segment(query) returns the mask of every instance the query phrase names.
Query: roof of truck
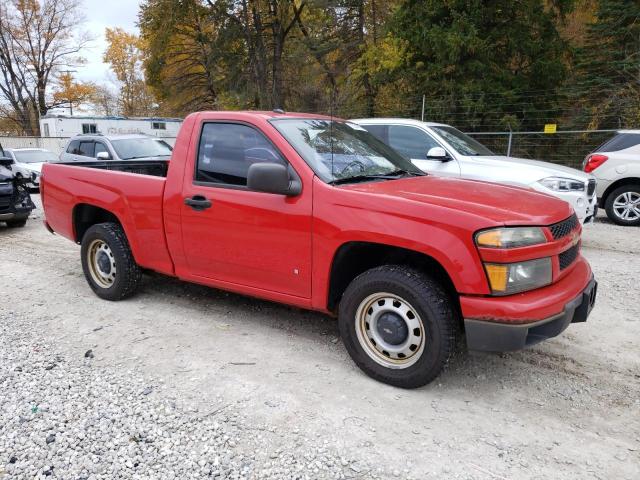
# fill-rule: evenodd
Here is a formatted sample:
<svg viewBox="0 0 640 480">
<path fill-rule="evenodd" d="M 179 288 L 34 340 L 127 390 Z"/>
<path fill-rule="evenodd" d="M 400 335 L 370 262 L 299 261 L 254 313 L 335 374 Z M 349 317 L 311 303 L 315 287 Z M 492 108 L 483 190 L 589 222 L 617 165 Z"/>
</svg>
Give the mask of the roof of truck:
<svg viewBox="0 0 640 480">
<path fill-rule="evenodd" d="M 329 119 L 333 117 L 321 114 L 295 112 L 275 111 L 242 110 L 244 111 L 210 111 L 196 112 L 199 114 L 213 114 L 221 116 L 240 116 L 247 115 L 261 117 L 265 119 L 282 118 L 299 118 L 322 119 Z M 340 118 L 334 116 L 333 118 L 338 119 Z"/>
</svg>

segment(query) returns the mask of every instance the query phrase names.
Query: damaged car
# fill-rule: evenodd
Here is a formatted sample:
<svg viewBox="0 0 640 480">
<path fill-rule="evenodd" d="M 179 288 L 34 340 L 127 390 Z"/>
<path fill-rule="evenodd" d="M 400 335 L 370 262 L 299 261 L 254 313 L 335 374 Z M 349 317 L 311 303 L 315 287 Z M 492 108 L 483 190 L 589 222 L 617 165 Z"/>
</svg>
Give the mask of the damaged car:
<svg viewBox="0 0 640 480">
<path fill-rule="evenodd" d="M 29 178 L 17 178 L 14 173 L 12 167 L 13 160 L 7 156 L 0 144 L 0 222 L 5 222 L 7 226 L 11 228 L 24 227 L 28 219 L 29 215 L 35 206 L 30 196 L 28 186 Z"/>
</svg>

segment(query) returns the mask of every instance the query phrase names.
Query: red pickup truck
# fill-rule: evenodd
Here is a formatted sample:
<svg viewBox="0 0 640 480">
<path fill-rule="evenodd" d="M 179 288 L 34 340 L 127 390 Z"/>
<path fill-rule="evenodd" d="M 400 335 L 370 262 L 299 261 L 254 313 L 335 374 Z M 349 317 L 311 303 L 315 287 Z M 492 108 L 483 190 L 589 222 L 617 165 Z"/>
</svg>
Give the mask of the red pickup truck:
<svg viewBox="0 0 640 480">
<path fill-rule="evenodd" d="M 356 124 L 321 116 L 275 112 L 198 112 L 185 118 L 171 158 L 121 161 L 94 161 L 44 165 L 41 186 L 47 228 L 81 245 L 81 262 L 88 284 L 101 299 L 120 300 L 136 292 L 144 268 L 201 284 L 336 315 L 344 344 L 355 362 L 371 377 L 399 387 L 415 388 L 433 380 L 447 363 L 457 338 L 464 335 L 469 350 L 504 351 L 518 349 L 557 335 L 573 322 L 585 322 L 595 301 L 596 284 L 589 265 L 580 252 L 581 226 L 568 203 L 527 189 L 426 175 Z"/>
</svg>

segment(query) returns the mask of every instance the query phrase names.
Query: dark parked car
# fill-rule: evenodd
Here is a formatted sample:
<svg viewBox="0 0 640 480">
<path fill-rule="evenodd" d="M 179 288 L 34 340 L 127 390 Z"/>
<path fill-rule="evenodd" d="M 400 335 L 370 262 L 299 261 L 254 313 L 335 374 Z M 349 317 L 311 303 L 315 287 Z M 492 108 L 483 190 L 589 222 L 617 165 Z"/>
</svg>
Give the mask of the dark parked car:
<svg viewBox="0 0 640 480">
<path fill-rule="evenodd" d="M 0 222 L 5 222 L 8 227 L 21 227 L 25 226 L 30 213 L 35 207 L 31 199 L 27 185 L 28 179 L 17 179 L 12 170 L 12 166 L 13 160 L 6 156 L 0 144 Z"/>
</svg>

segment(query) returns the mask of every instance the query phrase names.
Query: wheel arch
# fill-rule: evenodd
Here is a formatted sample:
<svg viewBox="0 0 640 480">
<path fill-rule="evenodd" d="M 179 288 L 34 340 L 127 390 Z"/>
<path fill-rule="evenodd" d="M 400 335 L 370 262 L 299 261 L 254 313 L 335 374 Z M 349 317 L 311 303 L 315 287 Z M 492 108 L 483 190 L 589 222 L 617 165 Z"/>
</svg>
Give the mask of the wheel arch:
<svg viewBox="0 0 640 480">
<path fill-rule="evenodd" d="M 124 229 L 124 227 L 117 215 L 110 211 L 101 207 L 86 203 L 81 203 L 74 206 L 72 216 L 74 241 L 79 244 L 87 230 L 93 225 L 106 222 L 111 222 L 116 223 Z"/>
<path fill-rule="evenodd" d="M 421 252 L 405 248 L 372 242 L 356 241 L 352 241 L 342 244 L 336 251 L 332 261 L 329 279 L 329 286 L 327 300 L 327 310 L 332 312 L 336 311 L 344 292 L 353 279 L 369 269 L 384 265 L 406 265 L 428 274 L 440 283 L 451 298 L 454 305 L 459 310 L 459 300 L 457 291 L 451 278 L 444 267 L 434 258 Z"/>
<path fill-rule="evenodd" d="M 635 185 L 640 186 L 640 177 L 627 177 L 617 180 L 607 187 L 605 191 L 599 201 L 600 207 L 603 208 L 605 207 L 607 199 L 612 192 L 618 188 L 622 186 L 629 185 Z"/>
</svg>

